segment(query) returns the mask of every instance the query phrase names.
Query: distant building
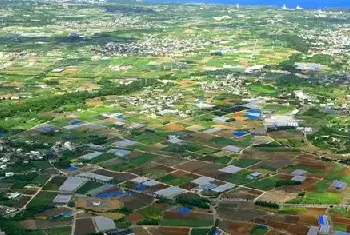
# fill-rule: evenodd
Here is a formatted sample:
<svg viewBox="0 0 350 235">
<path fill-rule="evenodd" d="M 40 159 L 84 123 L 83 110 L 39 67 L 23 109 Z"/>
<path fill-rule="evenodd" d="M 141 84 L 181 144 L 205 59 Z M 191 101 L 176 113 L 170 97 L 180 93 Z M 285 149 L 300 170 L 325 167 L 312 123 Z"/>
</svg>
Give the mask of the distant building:
<svg viewBox="0 0 350 235">
<path fill-rule="evenodd" d="M 342 181 L 335 180 L 334 182 L 333 180 L 333 184 L 332 182 L 331 188 L 333 188 L 337 190 L 343 190 L 347 187 L 347 183 Z"/>
<path fill-rule="evenodd" d="M 54 198 L 53 202 L 55 205 L 59 205 L 61 206 L 65 205 L 69 203 L 72 197 L 72 195 L 59 194 Z"/>
</svg>

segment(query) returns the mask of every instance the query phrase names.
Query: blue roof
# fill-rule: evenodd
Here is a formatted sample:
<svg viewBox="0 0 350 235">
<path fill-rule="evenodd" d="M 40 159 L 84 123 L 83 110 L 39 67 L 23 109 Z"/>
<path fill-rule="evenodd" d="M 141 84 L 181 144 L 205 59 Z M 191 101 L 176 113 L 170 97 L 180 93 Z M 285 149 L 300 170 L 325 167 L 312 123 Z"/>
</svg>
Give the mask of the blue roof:
<svg viewBox="0 0 350 235">
<path fill-rule="evenodd" d="M 78 125 L 83 123 L 83 121 L 78 120 L 74 120 L 70 122 L 70 125 Z"/>
<path fill-rule="evenodd" d="M 245 117 L 252 120 L 258 120 L 260 117 L 260 113 L 257 117 L 257 115 L 253 115 L 252 113 L 248 113 L 243 116 Z"/>
<path fill-rule="evenodd" d="M 320 225 L 327 225 L 328 223 L 327 216 L 323 215 L 319 215 L 318 217 L 318 221 Z"/>
<path fill-rule="evenodd" d="M 236 137 L 242 137 L 247 134 L 247 132 L 241 131 L 237 131 L 232 134 Z"/>
<path fill-rule="evenodd" d="M 69 171 L 74 171 L 78 170 L 78 168 L 73 166 L 71 166 L 66 169 Z"/>
<path fill-rule="evenodd" d="M 51 125 L 41 125 L 43 126 L 38 126 L 36 129 L 40 131 L 46 132 L 55 131 L 56 129 L 57 128 Z"/>
<path fill-rule="evenodd" d="M 116 118 L 119 119 L 124 120 L 125 119 L 124 115 L 117 115 Z"/>
<path fill-rule="evenodd" d="M 190 208 L 184 207 L 180 209 L 179 209 L 178 213 L 183 214 L 187 214 L 191 212 L 192 210 Z"/>
<path fill-rule="evenodd" d="M 248 113 L 259 113 L 262 112 L 258 109 L 250 109 L 249 108 Z"/>
<path fill-rule="evenodd" d="M 340 181 L 334 181 L 332 185 L 334 187 L 338 189 L 342 189 L 346 188 L 347 184 L 346 182 Z"/>
<path fill-rule="evenodd" d="M 147 185 L 140 184 L 136 186 L 135 189 L 135 190 L 140 191 L 142 191 L 146 189 L 147 187 Z"/>
<path fill-rule="evenodd" d="M 220 230 L 217 228 L 215 228 L 212 234 L 212 235 L 216 235 L 220 234 Z"/>
<path fill-rule="evenodd" d="M 115 190 L 115 191 L 103 193 L 99 194 L 98 197 L 103 199 L 117 196 L 121 197 L 125 197 L 129 195 L 130 194 L 125 193 L 121 190 Z"/>
</svg>

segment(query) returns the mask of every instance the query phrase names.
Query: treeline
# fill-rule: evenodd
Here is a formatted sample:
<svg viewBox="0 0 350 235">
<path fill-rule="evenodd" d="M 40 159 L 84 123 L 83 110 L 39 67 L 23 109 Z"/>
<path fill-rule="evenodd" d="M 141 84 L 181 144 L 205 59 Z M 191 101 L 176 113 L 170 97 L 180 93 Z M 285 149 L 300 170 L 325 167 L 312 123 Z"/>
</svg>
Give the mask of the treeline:
<svg viewBox="0 0 350 235">
<path fill-rule="evenodd" d="M 4 119 L 10 117 L 18 116 L 22 116 L 26 113 L 38 113 L 42 111 L 50 111 L 58 109 L 62 106 L 69 105 L 76 105 L 84 103 L 88 99 L 104 96 L 113 95 L 123 95 L 138 91 L 139 90 L 146 86 L 154 86 L 159 82 L 155 79 L 141 79 L 137 81 L 130 84 L 113 88 L 105 88 L 95 93 L 83 92 L 70 93 L 50 96 L 39 97 L 26 100 L 22 103 L 19 104 L 7 103 L 0 104 L 0 119 Z"/>
<path fill-rule="evenodd" d="M 264 201 L 257 201 L 256 200 L 255 205 L 259 206 L 266 207 L 274 209 L 279 209 L 279 205 L 276 203 Z"/>
</svg>

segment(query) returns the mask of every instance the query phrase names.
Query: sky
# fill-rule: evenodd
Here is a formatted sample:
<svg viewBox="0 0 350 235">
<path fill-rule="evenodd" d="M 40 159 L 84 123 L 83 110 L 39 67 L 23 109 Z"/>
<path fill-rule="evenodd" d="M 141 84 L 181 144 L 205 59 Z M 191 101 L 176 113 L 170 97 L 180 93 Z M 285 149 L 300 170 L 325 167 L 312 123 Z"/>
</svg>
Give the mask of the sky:
<svg viewBox="0 0 350 235">
<path fill-rule="evenodd" d="M 345 7 L 350 8 L 350 0 L 166 0 L 166 2 L 203 2 L 209 3 L 226 4 L 236 4 L 238 3 L 242 5 L 269 5 L 280 6 L 282 7 L 284 3 L 288 6 L 286 7 L 295 8 L 297 4 L 301 6 L 299 7 L 308 8 L 328 8 L 326 7 L 334 8 L 334 7 L 338 8 Z M 164 0 L 150 0 L 148 1 L 159 2 L 165 2 Z"/>
</svg>

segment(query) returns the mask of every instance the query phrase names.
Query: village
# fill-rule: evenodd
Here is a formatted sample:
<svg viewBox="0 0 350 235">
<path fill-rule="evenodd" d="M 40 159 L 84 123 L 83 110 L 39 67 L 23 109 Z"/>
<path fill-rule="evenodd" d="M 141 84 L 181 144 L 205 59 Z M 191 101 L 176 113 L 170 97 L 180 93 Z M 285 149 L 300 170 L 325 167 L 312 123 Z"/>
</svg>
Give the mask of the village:
<svg viewBox="0 0 350 235">
<path fill-rule="evenodd" d="M 322 23 L 328 26 L 319 31 L 315 25 L 320 19 L 318 11 L 297 9 L 297 18 L 288 9 L 251 7 L 191 4 L 111 3 L 99 1 L 93 3 L 51 1 L 14 8 L 19 3 L 7 1 L 3 8 L 11 9 L 2 21 L 0 55 L 0 234 L 51 234 L 70 235 L 107 234 L 204 235 L 208 234 L 261 235 L 295 234 L 300 235 L 334 234 L 339 235 L 350 234 L 349 203 L 350 164 L 349 157 L 350 145 L 349 118 L 350 96 L 346 30 L 349 25 L 338 19 L 350 17 L 346 11 L 323 11 Z M 40 25 L 27 21 L 18 15 L 23 12 L 40 21 Z M 310 19 L 300 27 L 300 17 Z M 51 16 L 52 21 L 43 16 L 43 12 Z"/>
</svg>

